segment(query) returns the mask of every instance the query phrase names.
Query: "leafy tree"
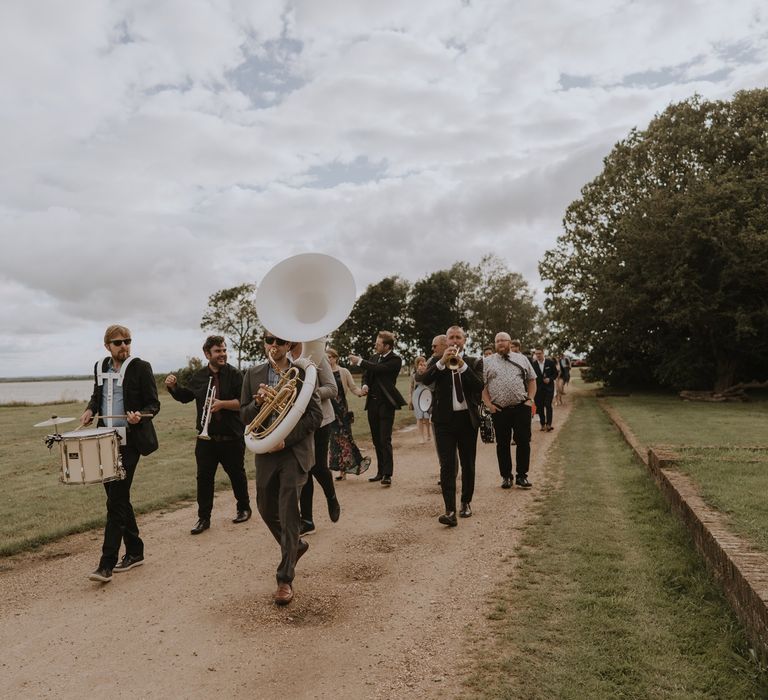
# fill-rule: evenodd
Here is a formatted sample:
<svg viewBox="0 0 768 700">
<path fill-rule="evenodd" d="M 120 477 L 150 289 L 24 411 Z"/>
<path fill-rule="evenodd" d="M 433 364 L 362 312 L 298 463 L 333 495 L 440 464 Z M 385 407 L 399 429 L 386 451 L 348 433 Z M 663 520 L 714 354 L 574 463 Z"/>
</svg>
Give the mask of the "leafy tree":
<svg viewBox="0 0 768 700">
<path fill-rule="evenodd" d="M 603 173 L 582 189 L 581 197 L 569 206 L 564 219 L 564 231 L 553 250 L 547 252 L 539 266 L 542 277 L 552 282 L 547 287 L 546 307 L 561 345 L 570 341 L 578 352 L 587 352 L 595 377 L 613 384 L 654 384 L 678 387 L 723 389 L 739 380 L 765 376 L 768 371 L 768 206 L 768 89 L 738 92 L 732 101 L 705 101 L 697 96 L 670 107 L 653 119 L 645 131 L 633 130 L 605 159 Z"/>
<path fill-rule="evenodd" d="M 254 302 L 256 285 L 245 283 L 238 286 L 218 291 L 209 297 L 207 309 L 202 317 L 201 326 L 203 330 L 213 331 L 226 336 L 237 355 L 237 365 L 241 370 L 243 361 L 251 360 L 259 356 L 261 349 L 259 340 L 265 331 L 259 321 Z"/>
<path fill-rule="evenodd" d="M 457 311 L 458 283 L 451 275 L 450 270 L 443 270 L 431 274 L 415 283 L 408 303 L 408 315 L 411 320 L 411 340 L 416 352 L 430 354 L 431 341 L 436 335 L 444 333 L 447 328 L 458 322 Z"/>
</svg>

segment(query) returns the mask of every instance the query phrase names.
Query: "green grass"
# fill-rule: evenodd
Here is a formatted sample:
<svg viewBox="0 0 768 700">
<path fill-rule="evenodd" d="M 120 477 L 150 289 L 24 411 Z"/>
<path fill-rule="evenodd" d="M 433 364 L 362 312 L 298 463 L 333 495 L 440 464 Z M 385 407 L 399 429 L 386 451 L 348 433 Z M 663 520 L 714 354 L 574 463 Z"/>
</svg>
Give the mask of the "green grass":
<svg viewBox="0 0 768 700">
<path fill-rule="evenodd" d="M 60 459 L 56 448 L 49 453 L 42 440 L 50 429 L 31 427 L 53 414 L 78 418 L 86 407 L 83 402 L 38 406 L 22 405 L 0 406 L 0 481 L 3 485 L 0 498 L 0 556 L 12 554 L 76 532 L 103 527 L 105 519 L 105 494 L 102 485 L 66 486 L 59 483 Z M 196 498 L 196 482 L 194 408 L 191 404 L 183 405 L 170 398 L 165 390 L 160 389 L 161 412 L 154 418 L 160 446 L 158 451 L 140 460 L 132 491 L 132 501 L 138 513 L 167 508 Z M 351 395 L 349 403 L 356 414 L 354 433 L 358 439 L 369 440 L 370 436 L 363 400 Z M 404 409 L 396 413 L 395 428 L 413 423 L 413 412 Z M 217 489 L 229 488 L 229 481 L 223 469 L 218 469 L 216 483 Z M 250 482 L 253 477 L 253 456 L 246 451 L 246 469 Z M 402 392 L 407 395 L 408 378 L 402 376 L 397 384 Z M 76 422 L 61 425 L 61 431 L 74 429 Z"/>
<path fill-rule="evenodd" d="M 543 487 L 537 520 L 525 531 L 520 551 L 520 564 L 487 604 L 495 635 L 475 648 L 475 671 L 468 681 L 467 697 L 548 699 L 553 698 L 675 698 L 761 698 L 768 693 L 767 673 L 751 657 L 745 636 L 695 552 L 681 523 L 670 513 L 655 486 L 592 399 L 581 398 L 568 424 L 563 428 L 551 458 L 558 486 Z"/>
<path fill-rule="evenodd" d="M 768 552 L 768 478 L 768 401 L 755 401 L 747 403 L 711 403 L 685 402 L 674 396 L 634 394 L 630 397 L 613 397 L 606 399 L 621 415 L 641 442 L 646 445 L 665 444 L 675 447 L 683 458 L 677 467 L 692 477 L 699 487 L 705 502 L 728 515 L 732 528 L 762 550 Z"/>
</svg>

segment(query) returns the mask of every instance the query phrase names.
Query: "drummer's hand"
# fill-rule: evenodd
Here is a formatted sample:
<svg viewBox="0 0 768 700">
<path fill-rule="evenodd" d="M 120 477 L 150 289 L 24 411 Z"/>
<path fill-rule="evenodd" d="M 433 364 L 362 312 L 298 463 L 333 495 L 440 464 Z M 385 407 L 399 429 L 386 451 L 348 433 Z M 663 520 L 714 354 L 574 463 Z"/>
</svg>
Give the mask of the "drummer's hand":
<svg viewBox="0 0 768 700">
<path fill-rule="evenodd" d="M 92 422 L 93 418 L 93 413 L 90 409 L 86 409 L 86 410 L 82 415 L 80 419 L 80 424 L 84 426 L 88 425 Z"/>
<path fill-rule="evenodd" d="M 285 447 L 285 442 L 284 440 L 274 446 L 269 452 L 272 453 L 278 452 L 284 449 Z"/>
<path fill-rule="evenodd" d="M 127 411 L 126 414 L 128 423 L 134 425 L 139 423 L 141 419 L 141 413 L 137 411 Z"/>
<path fill-rule="evenodd" d="M 170 390 L 175 388 L 177 384 L 177 378 L 174 374 L 170 374 L 165 378 L 165 383 L 166 387 Z"/>
</svg>

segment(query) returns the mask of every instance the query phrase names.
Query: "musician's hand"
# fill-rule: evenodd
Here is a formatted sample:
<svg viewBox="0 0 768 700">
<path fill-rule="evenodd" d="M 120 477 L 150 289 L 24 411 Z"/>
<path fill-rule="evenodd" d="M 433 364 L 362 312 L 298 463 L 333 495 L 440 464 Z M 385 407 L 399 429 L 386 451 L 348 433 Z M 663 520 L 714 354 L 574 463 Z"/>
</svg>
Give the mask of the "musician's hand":
<svg viewBox="0 0 768 700">
<path fill-rule="evenodd" d="M 441 359 L 443 364 L 447 364 L 450 358 L 457 355 L 457 349 L 453 346 L 446 348 Z"/>
<path fill-rule="evenodd" d="M 265 402 L 267 398 L 266 391 L 267 385 L 261 383 L 257 391 L 253 396 L 255 403 L 260 406 Z"/>
<path fill-rule="evenodd" d="M 93 413 L 90 409 L 86 409 L 82 415 L 80 419 L 80 424 L 84 426 L 88 425 L 92 422 L 93 418 Z"/>
<path fill-rule="evenodd" d="M 171 390 L 176 388 L 177 382 L 177 378 L 174 374 L 169 374 L 165 380 L 165 385 L 167 389 Z"/>
<path fill-rule="evenodd" d="M 141 413 L 138 411 L 127 411 L 126 414 L 128 423 L 133 425 L 138 424 L 141 420 Z"/>
<path fill-rule="evenodd" d="M 283 440 L 272 448 L 269 452 L 272 453 L 278 452 L 284 449 L 285 449 L 285 441 Z"/>
<path fill-rule="evenodd" d="M 499 410 L 495 404 L 491 403 L 485 403 L 486 408 L 487 408 L 490 413 L 494 413 L 498 411 Z"/>
</svg>

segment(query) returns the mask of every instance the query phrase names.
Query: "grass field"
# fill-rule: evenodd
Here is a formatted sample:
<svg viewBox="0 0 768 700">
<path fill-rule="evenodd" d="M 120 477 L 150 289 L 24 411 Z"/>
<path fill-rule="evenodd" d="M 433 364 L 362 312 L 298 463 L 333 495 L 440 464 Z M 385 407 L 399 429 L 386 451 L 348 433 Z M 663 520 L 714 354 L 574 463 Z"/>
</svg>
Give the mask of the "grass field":
<svg viewBox="0 0 768 700">
<path fill-rule="evenodd" d="M 732 527 L 762 550 L 768 552 L 768 470 L 768 400 L 758 400 L 747 403 L 711 403 L 685 402 L 674 396 L 634 394 L 629 397 L 611 397 L 606 399 L 621 415 L 641 442 L 647 445 L 664 444 L 673 446 L 683 457 L 678 467 L 696 481 L 706 502 L 729 516 Z"/>
<path fill-rule="evenodd" d="M 31 427 L 54 414 L 79 418 L 85 407 L 83 403 L 37 405 L 0 406 L 0 479 L 3 485 L 0 497 L 0 555 L 8 555 L 69 534 L 103 526 L 105 518 L 105 494 L 102 485 L 64 486 L 58 480 L 60 461 L 57 449 L 49 453 L 43 441 L 48 429 Z M 196 485 L 194 409 L 192 404 L 183 405 L 175 401 L 162 388 L 159 393 L 162 409 L 154 420 L 160 444 L 159 451 L 141 459 L 132 489 L 132 501 L 137 512 L 148 512 L 196 499 Z M 362 399 L 350 396 L 350 406 L 356 415 L 354 434 L 360 440 L 371 439 Z M 396 414 L 396 428 L 413 422 L 413 413 L 405 409 Z M 229 480 L 220 468 L 217 473 L 217 488 L 228 488 Z M 253 456 L 246 452 L 246 468 L 250 482 L 253 477 Z M 406 396 L 408 379 L 402 376 L 398 387 Z M 61 431 L 75 429 L 77 422 L 61 425 Z"/>
<path fill-rule="evenodd" d="M 693 698 L 768 698 L 767 673 L 752 659 L 744 634 L 696 554 L 682 525 L 668 510 L 658 490 L 592 398 L 583 398 L 560 434 L 552 456 L 553 480 L 541 491 L 538 519 L 526 530 L 520 550 L 521 563 L 488 604 L 495 632 L 491 639 L 478 642 L 473 657 L 475 671 L 469 681 L 467 697 L 544 699 L 623 698 L 686 699 Z"/>
</svg>

